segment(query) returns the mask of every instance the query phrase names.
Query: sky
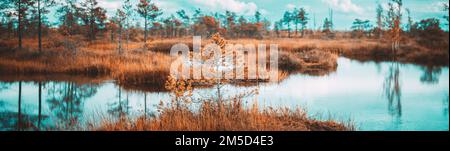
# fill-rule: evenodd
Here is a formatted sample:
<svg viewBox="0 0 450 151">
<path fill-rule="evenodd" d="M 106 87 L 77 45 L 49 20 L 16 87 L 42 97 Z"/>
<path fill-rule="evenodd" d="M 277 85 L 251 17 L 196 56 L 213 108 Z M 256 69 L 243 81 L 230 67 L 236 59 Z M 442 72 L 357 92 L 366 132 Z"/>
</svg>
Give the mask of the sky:
<svg viewBox="0 0 450 151">
<path fill-rule="evenodd" d="M 169 16 L 178 10 L 183 9 L 187 11 L 189 15 L 192 15 L 194 10 L 199 8 L 206 13 L 219 12 L 223 13 L 227 10 L 229 10 L 248 17 L 253 18 L 255 12 L 260 11 L 264 17 L 273 22 L 281 19 L 285 11 L 303 7 L 308 11 L 310 20 L 308 24 L 309 28 L 314 28 L 314 17 L 316 24 L 316 28 L 322 25 L 325 17 L 328 17 L 329 8 L 333 8 L 333 17 L 335 29 L 342 30 L 349 30 L 353 21 L 357 18 L 365 20 L 370 20 L 372 24 L 375 24 L 376 7 L 379 2 L 386 10 L 387 6 L 388 0 L 151 0 L 164 11 L 163 17 Z M 448 26 L 444 25 L 445 22 L 443 18 L 446 12 L 442 11 L 442 4 L 449 2 L 446 0 L 403 0 L 404 8 L 409 8 L 411 12 L 411 16 L 414 21 L 419 21 L 426 18 L 437 18 L 441 20 L 442 26 L 448 30 Z M 109 16 L 113 15 L 115 13 L 116 9 L 121 7 L 123 0 L 98 0 L 100 6 L 106 9 Z M 135 4 L 140 0 L 130 0 Z M 406 23 L 406 16 L 402 17 L 405 21 Z"/>
</svg>

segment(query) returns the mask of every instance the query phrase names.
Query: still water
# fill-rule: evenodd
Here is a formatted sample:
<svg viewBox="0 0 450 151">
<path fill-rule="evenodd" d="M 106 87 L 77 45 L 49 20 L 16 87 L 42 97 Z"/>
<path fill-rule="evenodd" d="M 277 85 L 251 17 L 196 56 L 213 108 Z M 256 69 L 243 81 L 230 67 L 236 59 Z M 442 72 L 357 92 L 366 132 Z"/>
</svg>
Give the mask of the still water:
<svg viewBox="0 0 450 151">
<path fill-rule="evenodd" d="M 370 62 L 363 63 L 344 58 L 339 58 L 337 71 L 325 76 L 311 76 L 299 74 L 291 75 L 280 83 L 272 84 L 259 84 L 259 86 L 244 87 L 228 85 L 223 87 L 222 93 L 229 96 L 258 88 L 259 94 L 243 98 L 249 105 L 258 99 L 258 105 L 265 107 L 269 106 L 278 107 L 304 107 L 312 117 L 331 118 L 342 120 L 352 120 L 358 130 L 391 130 L 395 131 L 422 130 L 438 131 L 449 130 L 449 72 L 448 67 L 429 67 L 393 62 L 384 62 L 380 63 Z M 96 121 L 96 117 L 107 114 L 113 116 L 124 114 L 135 116 L 144 114 L 151 115 L 156 113 L 156 105 L 163 101 L 170 100 L 170 94 L 166 92 L 149 92 L 127 91 L 115 85 L 113 81 L 106 81 L 99 84 L 80 84 L 73 82 L 47 82 L 41 84 L 41 99 L 39 102 L 39 82 L 16 82 L 0 82 L 0 130 L 49 130 L 53 128 L 78 129 L 77 123 L 91 122 Z M 205 97 L 209 94 L 214 94 L 215 89 L 196 89 L 193 97 Z"/>
</svg>

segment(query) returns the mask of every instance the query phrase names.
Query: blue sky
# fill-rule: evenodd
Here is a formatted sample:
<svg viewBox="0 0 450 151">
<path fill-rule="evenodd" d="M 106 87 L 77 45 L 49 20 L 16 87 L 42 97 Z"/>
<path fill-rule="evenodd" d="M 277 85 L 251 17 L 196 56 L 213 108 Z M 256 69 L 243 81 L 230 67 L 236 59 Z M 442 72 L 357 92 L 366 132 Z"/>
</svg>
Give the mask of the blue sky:
<svg viewBox="0 0 450 151">
<path fill-rule="evenodd" d="M 285 10 L 291 10 L 294 8 L 304 7 L 309 13 L 310 20 L 309 25 L 310 28 L 314 27 L 313 22 L 314 15 L 316 17 L 316 26 L 321 26 L 323 22 L 324 18 L 328 16 L 328 8 L 333 8 L 334 20 L 335 28 L 341 30 L 348 30 L 351 26 L 352 21 L 356 18 L 372 20 L 371 21 L 373 25 L 375 21 L 375 10 L 378 1 L 386 8 L 388 0 L 153 0 L 154 3 L 164 10 L 164 16 L 168 16 L 176 12 L 177 10 L 184 9 L 191 15 L 196 8 L 200 8 L 205 12 L 225 12 L 225 10 L 230 10 L 239 14 L 252 17 L 255 11 L 258 10 L 268 19 L 272 22 L 281 19 Z M 446 0 L 403 0 L 404 7 L 410 9 L 413 20 L 417 21 L 421 19 L 434 17 L 441 19 L 441 23 L 446 22 L 441 18 L 446 12 L 442 11 L 442 4 L 449 2 Z M 107 9 L 109 15 L 114 14 L 115 10 L 121 7 L 122 0 L 98 0 L 101 6 Z M 136 3 L 140 0 L 130 0 Z M 443 27 L 448 29 L 448 25 Z"/>
</svg>

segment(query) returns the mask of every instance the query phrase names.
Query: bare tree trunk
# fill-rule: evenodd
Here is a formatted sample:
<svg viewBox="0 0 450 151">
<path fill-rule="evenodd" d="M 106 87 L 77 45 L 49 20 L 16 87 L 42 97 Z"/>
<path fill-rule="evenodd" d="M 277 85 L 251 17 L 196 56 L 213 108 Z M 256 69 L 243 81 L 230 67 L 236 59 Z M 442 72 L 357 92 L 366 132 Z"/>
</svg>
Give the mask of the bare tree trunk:
<svg viewBox="0 0 450 151">
<path fill-rule="evenodd" d="M 12 28 L 10 27 L 12 27 L 11 23 L 11 19 L 10 18 L 8 22 L 7 33 L 7 38 L 10 39 L 11 35 Z"/>
<path fill-rule="evenodd" d="M 301 32 L 301 36 L 303 39 L 304 36 L 305 31 L 304 33 L 305 30 L 305 26 L 304 28 L 305 25 L 302 25 Z"/>
<path fill-rule="evenodd" d="M 144 43 L 148 42 L 147 41 L 147 19 L 145 15 L 144 20 Z"/>
<path fill-rule="evenodd" d="M 110 32 L 111 36 L 110 34 L 111 43 L 114 43 L 114 31 L 115 30 L 111 29 L 111 34 Z"/>
<path fill-rule="evenodd" d="M 122 54 L 122 25 L 119 25 L 119 29 L 118 42 L 118 48 L 119 54 Z"/>
<path fill-rule="evenodd" d="M 41 23 L 42 25 L 41 16 L 41 11 L 40 0 L 37 1 L 38 5 L 38 38 L 39 52 L 43 51 L 42 50 L 42 27 Z"/>
<path fill-rule="evenodd" d="M 95 26 L 94 28 L 95 24 L 94 26 L 95 22 L 95 17 L 93 13 L 94 13 L 93 7 L 92 9 L 91 7 L 90 14 L 90 22 L 89 20 L 90 24 L 89 22 L 90 26 L 89 24 L 90 32 L 90 39 L 91 41 L 96 39 L 94 31 L 95 29 L 94 30 Z"/>
<path fill-rule="evenodd" d="M 382 39 L 383 31 L 380 27 L 379 32 L 379 39 Z"/>
<path fill-rule="evenodd" d="M 295 34 L 297 37 L 298 33 L 298 25 L 299 24 L 295 23 Z"/>
<path fill-rule="evenodd" d="M 288 38 L 291 38 L 291 33 L 290 24 L 288 27 Z"/>
<path fill-rule="evenodd" d="M 23 1 L 19 0 L 18 9 L 18 48 L 21 49 L 22 49 L 22 14 L 23 16 L 22 11 L 22 2 Z"/>
<path fill-rule="evenodd" d="M 126 24 L 127 24 L 127 27 L 125 31 L 126 33 L 126 52 L 128 52 L 128 48 L 129 44 L 128 46 L 129 42 L 129 25 L 128 20 Z"/>
<path fill-rule="evenodd" d="M 93 20 L 92 22 L 91 20 L 90 29 L 90 33 L 91 37 L 90 35 L 91 39 L 90 37 L 91 41 L 94 40 L 95 40 L 94 26 Z"/>
</svg>

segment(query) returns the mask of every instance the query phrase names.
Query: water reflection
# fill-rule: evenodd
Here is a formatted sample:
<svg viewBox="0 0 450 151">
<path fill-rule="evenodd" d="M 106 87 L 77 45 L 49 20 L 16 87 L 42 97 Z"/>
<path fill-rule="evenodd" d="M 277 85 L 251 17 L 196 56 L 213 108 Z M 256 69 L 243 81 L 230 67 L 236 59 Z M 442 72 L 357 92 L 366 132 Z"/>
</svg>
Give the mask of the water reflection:
<svg viewBox="0 0 450 151">
<path fill-rule="evenodd" d="M 389 114 L 395 118 L 396 120 L 400 120 L 402 113 L 401 94 L 402 96 L 401 86 L 399 76 L 400 78 L 400 67 L 399 63 L 395 62 L 392 62 L 389 67 L 388 72 L 385 78 L 384 85 L 384 94 L 388 102 L 388 110 Z"/>
<path fill-rule="evenodd" d="M 425 67 L 421 67 L 421 69 L 423 72 L 422 76 L 420 77 L 420 81 L 426 84 L 435 84 L 439 82 L 439 77 L 441 73 L 442 69 L 441 67 L 431 66 L 427 66 Z"/>
<path fill-rule="evenodd" d="M 147 94 L 148 93 L 144 92 L 144 119 L 147 119 L 148 114 L 147 103 Z M 152 116 L 153 116 L 153 114 L 149 115 Z"/>
<path fill-rule="evenodd" d="M 42 82 L 38 82 L 38 95 L 39 93 L 38 100 L 38 129 L 42 128 L 41 127 L 42 110 L 42 89 L 43 85 Z"/>
<path fill-rule="evenodd" d="M 449 94 L 447 93 L 444 98 L 443 101 L 443 115 L 447 117 L 448 119 L 449 113 Z"/>
<path fill-rule="evenodd" d="M 86 84 L 82 85 L 71 82 L 67 82 L 65 83 L 51 83 L 48 88 L 48 96 L 47 100 L 50 109 L 53 113 L 57 119 L 58 128 L 67 129 L 72 129 L 76 128 L 79 124 L 79 122 L 83 115 L 84 103 L 84 99 L 91 97 L 97 93 L 97 89 L 98 85 L 94 84 Z"/>
<path fill-rule="evenodd" d="M 22 89 L 22 81 L 19 81 L 17 87 L 18 91 L 17 98 L 17 108 L 16 112 L 14 111 L 10 111 L 5 109 L 7 104 L 5 101 L 0 101 L 0 129 L 13 130 L 19 131 L 26 130 L 40 130 L 40 127 L 41 119 L 45 119 L 49 117 L 47 116 L 42 116 L 40 109 L 38 115 L 36 115 L 32 113 L 27 112 L 27 111 L 24 106 L 23 102 Z M 10 87 L 12 85 L 9 83 L 4 83 L 0 86 L 2 89 L 0 90 L 5 90 L 5 89 Z M 41 89 L 41 85 L 39 81 L 39 87 Z M 39 89 L 39 95 L 41 91 Z M 40 102 L 40 99 L 37 101 Z"/>
<path fill-rule="evenodd" d="M 10 85 L 10 83 L 0 83 L 0 92 L 4 90 L 9 89 Z"/>
<path fill-rule="evenodd" d="M 363 63 L 341 58 L 336 73 L 325 76 L 292 75 L 282 82 L 275 84 L 265 84 L 253 86 L 224 85 L 218 94 L 217 86 L 207 89 L 195 89 L 193 96 L 193 102 L 210 97 L 221 98 L 225 100 L 232 99 L 232 96 L 258 88 L 257 95 L 245 98 L 244 101 L 250 104 L 257 100 L 261 107 L 283 107 L 298 106 L 305 107 L 312 116 L 322 113 L 330 113 L 342 119 L 352 119 L 363 130 L 448 130 L 449 99 L 448 94 L 448 77 L 449 72 L 447 67 L 437 68 L 390 62 L 377 63 L 369 62 Z M 137 115 L 152 116 L 157 115 L 157 105 L 162 101 L 169 102 L 171 97 L 169 93 L 161 92 L 146 92 L 124 89 L 112 82 L 107 81 L 100 84 L 81 84 L 77 82 L 29 82 L 16 81 L 12 82 L 0 82 L 0 130 L 73 130 L 86 125 L 86 122 L 96 122 L 89 118 L 107 114 L 114 117 L 133 117 Z"/>
<path fill-rule="evenodd" d="M 114 102 L 107 105 L 109 106 L 108 113 L 115 117 L 117 117 L 120 119 L 127 116 L 128 114 L 129 109 L 131 108 L 129 105 L 129 99 L 128 92 L 126 92 L 126 96 L 125 100 L 122 96 L 122 88 L 119 87 L 118 90 L 117 95 L 116 95 L 118 99 L 117 102 Z"/>
</svg>

